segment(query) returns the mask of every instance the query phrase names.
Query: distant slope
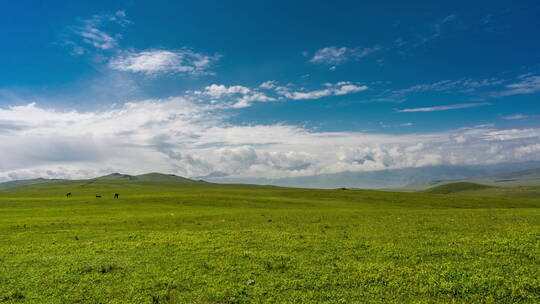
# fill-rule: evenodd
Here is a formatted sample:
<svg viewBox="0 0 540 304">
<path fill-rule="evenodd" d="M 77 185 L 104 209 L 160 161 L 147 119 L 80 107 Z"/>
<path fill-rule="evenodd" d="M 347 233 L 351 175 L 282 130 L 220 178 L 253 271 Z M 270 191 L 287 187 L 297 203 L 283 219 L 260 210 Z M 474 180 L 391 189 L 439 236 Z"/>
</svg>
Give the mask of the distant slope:
<svg viewBox="0 0 540 304">
<path fill-rule="evenodd" d="M 433 194 L 453 194 L 466 191 L 474 191 L 487 189 L 495 187 L 475 183 L 463 182 L 457 182 L 455 183 L 451 183 L 438 186 L 429 189 L 423 192 Z"/>
<path fill-rule="evenodd" d="M 4 190 L 23 186 L 38 184 L 47 183 L 51 182 L 62 181 L 61 179 L 52 179 L 36 178 L 38 179 L 22 180 L 18 180 L 1 183 L 0 184 L 0 190 Z"/>
<path fill-rule="evenodd" d="M 434 187 L 423 191 L 423 193 L 434 194 L 460 195 L 472 197 L 472 196 L 481 197 L 494 197 L 518 199 L 540 199 L 540 186 L 527 186 L 499 187 L 466 182 L 458 182 L 456 183 L 450 183 Z"/>
<path fill-rule="evenodd" d="M 97 180 L 135 180 L 136 178 L 137 177 L 125 174 L 115 173 L 113 173 L 111 174 L 95 178 Z"/>
<path fill-rule="evenodd" d="M 530 168 L 540 167 L 540 162 L 523 162 L 521 163 L 503 163 L 491 165 L 475 166 L 431 166 L 423 167 L 360 172 L 344 172 L 332 174 L 323 174 L 308 176 L 285 178 L 241 178 L 210 176 L 202 177 L 206 180 L 219 183 L 244 183 L 292 187 L 315 188 L 339 188 L 343 187 L 365 189 L 398 189 L 401 191 L 415 191 L 424 190 L 430 187 L 445 183 L 461 181 L 477 176 L 484 176 L 509 172 L 513 172 Z"/>
<path fill-rule="evenodd" d="M 0 190 L 9 190 L 17 188 L 38 189 L 42 189 L 64 187 L 70 186 L 77 187 L 89 187 L 98 185 L 112 187 L 124 186 L 130 184 L 149 185 L 158 186 L 161 184 L 164 186 L 195 185 L 205 183 L 201 181 L 197 181 L 182 177 L 170 174 L 152 173 L 144 174 L 135 176 L 117 173 L 113 173 L 108 175 L 86 180 L 77 180 L 45 179 L 41 178 L 28 180 L 19 180 L 0 183 Z"/>
<path fill-rule="evenodd" d="M 463 182 L 480 184 L 492 186 L 503 187 L 530 186 L 540 186 L 540 168 L 532 169 L 502 173 L 490 175 L 473 177 L 465 179 L 451 180 L 435 180 L 426 182 L 422 182 L 410 184 L 398 190 L 409 191 L 421 191 L 436 186 L 459 182 Z"/>
<path fill-rule="evenodd" d="M 189 182 L 196 182 L 190 179 L 179 176 L 172 174 L 167 174 L 157 173 L 153 172 L 155 173 L 150 173 L 138 175 L 130 175 L 118 173 L 114 173 L 107 175 L 95 178 L 97 180 L 129 180 L 150 181 L 166 181 Z"/>
<path fill-rule="evenodd" d="M 492 185 L 503 186 L 536 186 L 540 185 L 540 168 L 535 168 L 537 169 L 532 169 L 520 171 L 491 175 L 487 176 L 470 178 L 469 181 L 474 182 Z"/>
<path fill-rule="evenodd" d="M 136 181 L 137 180 L 150 181 L 167 181 L 186 182 L 199 182 L 194 180 L 179 176 L 172 174 L 150 173 L 146 174 L 144 174 L 135 176 Z"/>
</svg>

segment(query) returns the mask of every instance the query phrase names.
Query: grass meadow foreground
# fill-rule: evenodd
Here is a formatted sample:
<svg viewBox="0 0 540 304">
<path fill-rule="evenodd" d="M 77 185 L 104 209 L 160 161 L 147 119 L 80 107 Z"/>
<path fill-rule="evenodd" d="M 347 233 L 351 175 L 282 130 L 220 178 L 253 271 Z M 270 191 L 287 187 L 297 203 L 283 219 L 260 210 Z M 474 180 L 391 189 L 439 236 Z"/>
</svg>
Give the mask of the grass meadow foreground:
<svg viewBox="0 0 540 304">
<path fill-rule="evenodd" d="M 0 303 L 411 303 L 540 303 L 540 200 L 532 199 L 340 190 L 314 190 L 188 182 L 99 180 L 90 182 L 76 181 L 39 184 L 0 192 Z M 73 192 L 73 198 L 64 198 L 65 192 Z M 120 199 L 113 199 L 113 193 L 120 193 Z"/>
</svg>

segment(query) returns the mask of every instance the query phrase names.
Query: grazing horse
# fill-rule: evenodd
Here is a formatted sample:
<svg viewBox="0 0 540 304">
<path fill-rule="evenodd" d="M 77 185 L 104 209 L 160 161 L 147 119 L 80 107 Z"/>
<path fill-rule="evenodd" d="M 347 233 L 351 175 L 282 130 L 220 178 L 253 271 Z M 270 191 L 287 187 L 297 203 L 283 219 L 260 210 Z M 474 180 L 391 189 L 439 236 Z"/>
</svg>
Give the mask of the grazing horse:
<svg viewBox="0 0 540 304">
<path fill-rule="evenodd" d="M 96 195 L 96 198 L 101 198 L 101 195 Z"/>
<path fill-rule="evenodd" d="M 117 199 L 119 198 L 119 194 L 117 193 L 115 193 L 114 198 Z"/>
<path fill-rule="evenodd" d="M 66 195 L 67 198 L 71 197 L 72 195 L 71 191 L 70 193 L 69 191 Z"/>
</svg>

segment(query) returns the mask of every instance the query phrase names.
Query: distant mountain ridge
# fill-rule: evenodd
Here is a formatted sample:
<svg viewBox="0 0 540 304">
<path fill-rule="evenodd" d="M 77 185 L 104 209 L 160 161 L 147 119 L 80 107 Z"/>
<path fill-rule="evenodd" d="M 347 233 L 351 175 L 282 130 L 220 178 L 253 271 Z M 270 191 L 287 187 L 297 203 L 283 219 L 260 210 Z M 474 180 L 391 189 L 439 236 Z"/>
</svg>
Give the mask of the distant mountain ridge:
<svg viewBox="0 0 540 304">
<path fill-rule="evenodd" d="M 465 179 L 453 180 L 439 180 L 421 183 L 410 184 L 402 189 L 413 191 L 418 191 L 447 184 L 460 183 L 472 183 L 490 186 L 504 187 L 523 186 L 540 186 L 540 168 L 534 168 L 536 169 L 531 169 L 497 174 L 473 177 Z"/>
<path fill-rule="evenodd" d="M 218 177 L 212 178 L 208 177 L 205 181 L 217 183 L 231 183 L 269 185 L 289 187 L 312 188 L 332 188 L 375 189 L 405 191 L 420 191 L 437 186 L 457 182 L 468 182 L 494 186 L 533 186 L 540 185 L 540 162 L 529 162 L 531 163 L 506 164 L 491 166 L 470 166 L 466 167 L 452 166 L 438 166 L 400 169 L 365 172 L 347 172 L 290 178 L 271 179 L 267 178 L 236 178 Z M 190 179 L 172 174 L 152 173 L 137 175 L 132 175 L 117 173 L 113 173 L 108 175 L 84 180 L 89 182 L 111 180 L 166 182 L 200 183 L 204 180 Z M 69 180 L 39 178 L 35 179 L 11 181 L 0 183 L 0 190 L 4 190 L 22 186 L 52 182 L 67 181 Z M 535 166 L 539 169 L 528 169 Z"/>
<path fill-rule="evenodd" d="M 197 182 L 194 180 L 172 174 L 167 174 L 152 172 L 154 173 L 149 173 L 138 175 L 131 175 L 118 173 L 114 173 L 107 175 L 95 178 L 93 178 L 97 180 L 120 179 L 128 180 L 149 181 L 172 181 L 193 182 Z"/>
<path fill-rule="evenodd" d="M 475 177 L 481 177 L 496 174 L 504 176 L 520 170 L 524 170 L 532 168 L 540 168 L 540 162 L 524 162 L 522 163 L 504 163 L 492 165 L 464 166 L 433 166 L 414 168 L 395 169 L 361 172 L 343 172 L 339 173 L 285 178 L 241 178 L 219 177 L 206 177 L 205 179 L 212 182 L 221 183 L 244 183 L 290 187 L 315 188 L 338 188 L 342 187 L 364 189 L 395 189 L 407 191 L 417 191 L 445 183 L 462 181 Z M 478 181 L 472 181 L 470 182 L 483 183 Z"/>
<path fill-rule="evenodd" d="M 55 179 L 35 178 L 37 179 L 21 180 L 17 180 L 0 183 L 0 191 L 3 190 L 14 188 L 22 186 L 38 184 L 43 183 L 59 181 L 63 181 L 63 179 Z"/>
<path fill-rule="evenodd" d="M 85 180 L 90 182 L 94 181 L 115 180 L 145 181 L 168 182 L 187 182 L 192 183 L 203 182 L 199 181 L 190 179 L 172 174 L 152 173 L 143 174 L 139 175 L 132 175 L 117 173 L 114 173 L 94 178 Z M 70 181 L 65 179 L 52 179 L 39 178 L 35 179 L 23 180 L 7 181 L 9 182 L 0 183 L 0 191 L 14 188 L 24 186 L 55 182 Z"/>
</svg>

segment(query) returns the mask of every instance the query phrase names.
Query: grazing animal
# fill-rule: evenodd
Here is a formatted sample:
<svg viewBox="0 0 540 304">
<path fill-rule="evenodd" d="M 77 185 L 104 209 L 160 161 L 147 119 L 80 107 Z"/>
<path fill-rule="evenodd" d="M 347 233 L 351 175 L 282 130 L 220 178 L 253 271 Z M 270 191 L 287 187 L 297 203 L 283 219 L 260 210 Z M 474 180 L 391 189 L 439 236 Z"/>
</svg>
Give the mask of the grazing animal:
<svg viewBox="0 0 540 304">
<path fill-rule="evenodd" d="M 96 198 L 101 198 L 101 195 L 96 195 Z"/>
<path fill-rule="evenodd" d="M 68 198 L 72 196 L 72 193 L 70 192 L 66 194 L 66 198 L 67 196 Z"/>
<path fill-rule="evenodd" d="M 115 193 L 114 198 L 117 199 L 119 198 L 119 194 L 117 193 Z"/>
</svg>

